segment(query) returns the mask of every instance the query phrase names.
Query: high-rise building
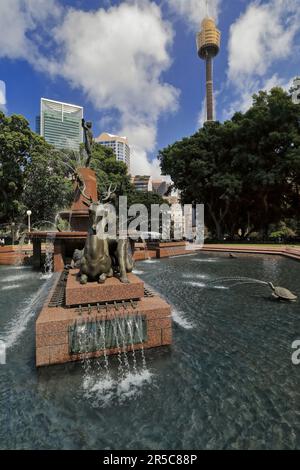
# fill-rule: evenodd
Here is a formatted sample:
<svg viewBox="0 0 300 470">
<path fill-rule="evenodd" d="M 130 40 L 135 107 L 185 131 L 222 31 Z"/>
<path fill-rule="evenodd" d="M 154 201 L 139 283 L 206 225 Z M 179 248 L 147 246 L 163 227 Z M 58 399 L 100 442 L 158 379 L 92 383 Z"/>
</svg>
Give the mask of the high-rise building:
<svg viewBox="0 0 300 470">
<path fill-rule="evenodd" d="M 296 104 L 300 104 L 300 77 L 296 77 L 293 82 L 292 91 L 292 98 L 294 103 Z"/>
<path fill-rule="evenodd" d="M 94 140 L 104 146 L 111 148 L 114 152 L 118 161 L 123 161 L 127 166 L 129 172 L 130 170 L 130 148 L 128 144 L 128 140 L 127 137 L 123 137 L 107 133 L 102 133 L 99 137 Z"/>
<path fill-rule="evenodd" d="M 43 98 L 41 100 L 41 114 L 37 117 L 36 122 L 37 132 L 44 137 L 47 142 L 59 149 L 68 149 L 78 151 L 80 145 L 83 141 L 83 131 L 82 127 L 83 109 L 82 107 Z"/>
<path fill-rule="evenodd" d="M 152 192 L 153 188 L 152 184 L 152 180 L 151 176 L 143 175 L 137 175 L 133 177 L 132 178 L 132 183 L 137 191 L 146 192 Z"/>
<path fill-rule="evenodd" d="M 214 57 L 216 57 L 220 50 L 221 34 L 217 28 L 214 19 L 207 16 L 202 22 L 201 31 L 197 35 L 197 48 L 198 54 L 201 59 L 205 60 L 206 64 L 206 99 L 207 117 L 207 121 L 214 121 L 214 104 L 213 81 L 213 61 Z"/>
</svg>

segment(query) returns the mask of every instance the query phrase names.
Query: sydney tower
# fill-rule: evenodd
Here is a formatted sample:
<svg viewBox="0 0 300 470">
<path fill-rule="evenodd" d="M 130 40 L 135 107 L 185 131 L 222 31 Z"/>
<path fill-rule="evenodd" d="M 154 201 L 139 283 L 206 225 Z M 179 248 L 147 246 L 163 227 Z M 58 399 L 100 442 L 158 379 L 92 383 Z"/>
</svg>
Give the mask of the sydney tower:
<svg viewBox="0 0 300 470">
<path fill-rule="evenodd" d="M 203 21 L 201 31 L 197 35 L 197 44 L 198 54 L 201 59 L 205 60 L 206 64 L 206 94 L 207 116 L 207 121 L 214 121 L 214 109 L 213 76 L 213 60 L 218 54 L 220 49 L 220 45 L 221 33 L 217 28 L 214 19 L 207 16 Z"/>
</svg>

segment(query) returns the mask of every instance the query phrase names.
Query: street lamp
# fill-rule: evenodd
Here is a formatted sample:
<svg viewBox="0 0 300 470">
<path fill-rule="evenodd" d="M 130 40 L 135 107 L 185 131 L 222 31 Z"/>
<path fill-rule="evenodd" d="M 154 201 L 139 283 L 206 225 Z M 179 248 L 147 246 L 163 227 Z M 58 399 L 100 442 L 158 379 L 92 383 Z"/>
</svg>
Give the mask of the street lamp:
<svg viewBox="0 0 300 470">
<path fill-rule="evenodd" d="M 27 211 L 28 221 L 28 234 L 30 234 L 31 230 L 31 219 L 32 211 L 30 210 Z M 30 244 L 30 237 L 28 240 L 28 244 Z"/>
<path fill-rule="evenodd" d="M 15 222 L 12 222 L 11 224 L 11 228 L 12 242 L 13 247 L 15 243 Z"/>
</svg>

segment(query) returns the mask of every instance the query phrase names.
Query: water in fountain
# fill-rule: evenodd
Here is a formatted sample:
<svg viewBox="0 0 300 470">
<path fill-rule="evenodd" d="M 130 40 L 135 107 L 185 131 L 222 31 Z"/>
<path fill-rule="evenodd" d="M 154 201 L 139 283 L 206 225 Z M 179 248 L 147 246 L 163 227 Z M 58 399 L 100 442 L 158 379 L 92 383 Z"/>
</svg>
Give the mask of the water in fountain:
<svg viewBox="0 0 300 470">
<path fill-rule="evenodd" d="M 132 321 L 128 318 L 124 319 L 127 323 L 127 327 L 129 334 L 131 345 L 133 361 L 133 370 L 135 375 L 137 375 L 138 371 L 137 370 L 137 361 L 135 351 L 134 343 L 133 328 Z"/>
<path fill-rule="evenodd" d="M 27 236 L 27 233 L 23 233 L 19 241 L 19 243 L 17 251 L 17 259 L 15 265 L 18 266 L 22 265 L 23 261 L 23 255 L 22 257 L 23 252 L 23 248 L 25 244 L 25 240 Z"/>
<path fill-rule="evenodd" d="M 73 351 L 80 353 L 82 358 L 83 373 L 83 386 L 85 397 L 90 399 L 95 406 L 105 406 L 115 398 L 122 402 L 127 398 L 135 396 L 142 385 L 148 383 L 152 375 L 146 368 L 146 361 L 144 351 L 142 351 L 142 363 L 141 372 L 138 371 L 136 351 L 134 345 L 143 341 L 144 328 L 142 317 L 130 316 L 118 317 L 117 314 L 110 320 L 102 320 L 98 321 L 86 319 L 81 323 L 77 322 L 73 330 L 73 337 L 71 341 Z M 114 357 L 109 365 L 106 349 L 113 349 L 118 350 L 117 359 L 117 368 L 112 367 L 115 363 Z M 103 349 L 103 357 L 98 359 L 91 359 L 89 353 Z M 133 364 L 131 369 L 128 349 L 132 350 L 132 356 Z"/>
<path fill-rule="evenodd" d="M 53 272 L 53 261 L 54 243 L 56 235 L 56 232 L 49 232 L 47 233 L 46 244 L 45 260 L 44 267 L 44 275 L 47 277 L 51 277 L 51 276 Z"/>
<path fill-rule="evenodd" d="M 218 263 L 193 263 L 191 258 L 167 259 L 160 262 L 160 271 L 153 270 L 151 265 L 143 264 L 143 279 L 168 299 L 195 327 L 188 331 L 175 324 L 172 354 L 161 349 L 147 351 L 146 360 L 154 374 L 147 371 L 134 375 L 133 371 L 120 383 L 116 380 L 117 358 L 109 357 L 110 383 L 106 380 L 104 363 L 102 373 L 93 370 L 96 361 L 92 361 L 92 378 L 88 390 L 83 387 L 81 365 L 77 364 L 41 368 L 37 374 L 34 361 L 35 336 L 34 331 L 34 311 L 30 300 L 41 284 L 40 278 L 33 270 L 30 281 L 21 280 L 22 288 L 13 294 L 0 292 L 0 328 L 2 338 L 12 344 L 9 332 L 19 335 L 19 318 L 25 330 L 16 340 L 7 355 L 8 365 L 0 367 L 0 440 L 2 449 L 95 449 L 104 448 L 143 449 L 156 448 L 177 450 L 192 449 L 294 449 L 300 447 L 299 426 L 299 401 L 300 377 L 298 368 L 291 364 L 291 343 L 297 336 L 299 321 L 298 305 L 267 302 L 260 296 L 252 297 L 250 302 L 245 288 L 236 288 L 236 296 L 225 290 L 216 296 L 213 288 L 200 289 L 187 285 L 181 281 L 201 275 L 206 283 L 216 278 L 232 278 L 237 274 L 251 279 L 274 280 L 278 284 L 286 285 L 299 294 L 299 266 L 297 261 L 281 257 L 276 258 L 276 272 L 266 272 L 265 265 L 274 263 L 272 256 L 260 257 L 255 255 L 233 264 L 218 253 Z M 26 274 L 30 270 L 0 266 L 0 284 L 4 285 L 7 277 L 13 274 Z M 142 356 L 136 351 L 137 366 Z M 257 284 L 257 289 L 267 289 L 262 285 Z M 128 354 L 131 368 L 132 355 Z"/>
<path fill-rule="evenodd" d="M 109 363 L 108 356 L 106 350 L 106 346 L 105 327 L 105 323 L 99 322 L 98 321 L 98 325 L 100 330 L 100 337 L 102 340 L 102 345 L 104 353 L 104 364 L 107 380 L 110 376 L 109 371 Z"/>
<path fill-rule="evenodd" d="M 121 377 L 121 381 L 124 377 L 124 371 L 122 357 L 122 352 L 120 344 L 118 330 L 116 321 L 113 320 L 111 323 L 113 330 L 114 337 L 116 345 L 116 348 L 118 352 L 118 363 L 119 363 L 118 368 L 119 380 Z"/>
<path fill-rule="evenodd" d="M 145 353 L 143 345 L 143 327 L 142 318 L 139 314 L 138 316 L 133 317 L 133 321 L 134 321 L 138 337 L 140 341 L 141 348 L 142 362 L 142 366 L 145 371 L 147 368 Z"/>
<path fill-rule="evenodd" d="M 10 348 L 15 345 L 22 334 L 25 331 L 28 323 L 34 315 L 35 316 L 40 309 L 42 304 L 45 300 L 49 293 L 50 288 L 51 289 L 53 280 L 50 278 L 41 286 L 39 290 L 26 300 L 24 301 L 16 315 L 13 317 L 3 329 L 1 338 L 5 343 L 7 348 Z M 28 279 L 28 276 L 25 277 Z"/>
<path fill-rule="evenodd" d="M 120 317 L 116 316 L 116 321 L 117 329 L 120 335 L 123 351 L 123 356 L 125 367 L 128 373 L 130 372 L 130 368 L 129 363 L 127 352 L 128 345 L 127 334 L 125 326 L 125 319 Z"/>
<path fill-rule="evenodd" d="M 233 288 L 241 285 L 252 284 L 268 286 L 269 288 L 269 284 L 268 282 L 257 279 L 250 278 L 238 276 L 233 277 L 219 278 L 211 281 L 208 285 L 223 282 L 227 282 L 231 283 L 234 282 L 234 284 L 229 285 L 229 288 Z"/>
</svg>

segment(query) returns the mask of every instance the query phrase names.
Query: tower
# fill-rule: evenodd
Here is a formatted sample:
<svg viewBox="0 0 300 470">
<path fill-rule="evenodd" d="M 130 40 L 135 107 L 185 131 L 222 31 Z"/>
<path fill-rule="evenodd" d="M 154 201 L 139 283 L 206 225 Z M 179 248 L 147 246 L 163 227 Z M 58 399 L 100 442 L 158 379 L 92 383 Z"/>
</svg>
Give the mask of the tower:
<svg viewBox="0 0 300 470">
<path fill-rule="evenodd" d="M 213 60 L 219 52 L 220 48 L 221 32 L 216 28 L 215 20 L 207 15 L 202 23 L 201 30 L 197 35 L 197 46 L 198 54 L 201 59 L 205 60 L 206 64 L 206 93 L 207 115 L 207 121 L 214 121 L 214 108 L 213 85 Z"/>
</svg>

